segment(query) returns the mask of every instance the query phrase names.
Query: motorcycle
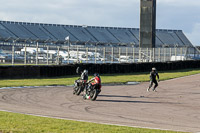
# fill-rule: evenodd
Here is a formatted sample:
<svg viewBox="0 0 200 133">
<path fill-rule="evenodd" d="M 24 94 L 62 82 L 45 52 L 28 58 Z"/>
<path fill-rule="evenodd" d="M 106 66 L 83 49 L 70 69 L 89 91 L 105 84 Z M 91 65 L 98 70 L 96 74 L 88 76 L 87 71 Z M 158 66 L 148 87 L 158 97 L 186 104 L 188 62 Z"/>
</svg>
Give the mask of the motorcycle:
<svg viewBox="0 0 200 133">
<path fill-rule="evenodd" d="M 81 95 L 79 94 L 85 90 L 83 89 L 87 86 L 86 85 L 87 80 L 83 80 L 77 79 L 79 80 L 75 80 L 73 90 L 73 94 L 76 95 L 74 94 L 79 95 Z"/>
<path fill-rule="evenodd" d="M 95 101 L 98 95 L 101 91 L 101 89 L 99 89 L 99 87 L 92 86 L 92 84 L 87 82 L 87 84 L 86 82 L 87 86 L 86 84 L 87 88 L 85 92 L 84 93 L 83 98 L 84 100 L 89 99 L 93 101 Z"/>
<path fill-rule="evenodd" d="M 81 71 L 79 67 L 77 67 L 76 72 L 78 74 L 82 73 L 81 76 L 82 77 L 77 80 L 75 80 L 73 90 L 73 94 L 76 95 L 74 94 L 79 95 L 80 95 L 81 92 L 83 92 L 86 86 L 86 85 L 88 78 L 87 72 L 88 73 L 86 69 L 82 72 Z"/>
</svg>

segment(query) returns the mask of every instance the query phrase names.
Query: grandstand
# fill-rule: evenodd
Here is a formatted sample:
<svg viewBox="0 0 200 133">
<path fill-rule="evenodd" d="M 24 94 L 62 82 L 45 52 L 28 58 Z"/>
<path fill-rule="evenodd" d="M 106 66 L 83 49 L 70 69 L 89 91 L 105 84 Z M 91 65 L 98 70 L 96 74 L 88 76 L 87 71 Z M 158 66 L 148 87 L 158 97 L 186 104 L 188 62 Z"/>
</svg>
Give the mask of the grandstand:
<svg viewBox="0 0 200 133">
<path fill-rule="evenodd" d="M 50 24 L 34 23 L 20 22 L 4 21 L 0 21 L 0 37 L 1 45 L 5 45 L 10 44 L 5 42 L 12 42 L 17 40 L 18 44 L 30 41 L 31 42 L 38 42 L 40 45 L 45 44 L 51 44 L 55 45 L 59 44 L 61 45 L 66 43 L 65 37 L 70 37 L 70 43 L 75 45 L 79 45 L 92 44 L 102 46 L 119 46 L 117 45 L 130 46 L 139 47 L 139 28 L 129 28 L 109 27 L 87 26 L 70 25 Z M 194 47 L 181 30 L 167 30 L 157 29 L 156 32 L 156 47 L 172 47 L 176 46 L 181 47 Z"/>
<path fill-rule="evenodd" d="M 156 48 L 152 49 L 145 48 L 143 49 L 139 48 L 139 28 L 133 28 L 107 27 L 90 26 L 82 25 L 84 26 L 72 25 L 49 24 L 37 23 L 18 22 L 8 21 L 0 21 L 0 62 L 6 64 L 6 63 L 31 64 L 52 64 L 75 63 L 123 63 L 146 62 L 159 62 L 183 60 L 194 59 L 199 59 L 199 53 L 198 51 L 187 38 L 181 30 L 168 30 L 156 29 Z"/>
</svg>

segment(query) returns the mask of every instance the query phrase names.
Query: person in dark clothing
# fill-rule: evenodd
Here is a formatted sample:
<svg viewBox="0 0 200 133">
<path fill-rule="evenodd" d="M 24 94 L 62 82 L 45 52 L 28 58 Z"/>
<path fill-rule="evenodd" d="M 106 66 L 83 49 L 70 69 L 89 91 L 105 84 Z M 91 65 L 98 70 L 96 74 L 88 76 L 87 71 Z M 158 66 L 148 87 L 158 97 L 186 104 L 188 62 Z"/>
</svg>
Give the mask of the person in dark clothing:
<svg viewBox="0 0 200 133">
<path fill-rule="evenodd" d="M 81 80 L 86 80 L 87 82 L 88 78 L 88 71 L 86 69 L 82 72 L 81 76 Z"/>
<path fill-rule="evenodd" d="M 159 78 L 158 71 L 157 73 L 156 68 L 152 68 L 152 71 L 150 73 L 150 84 L 148 89 L 147 87 L 147 91 L 148 93 L 150 89 L 153 85 L 153 82 L 155 84 L 153 88 L 153 91 L 157 92 L 156 91 L 156 87 L 158 86 Z M 158 80 L 158 81 L 157 83 L 156 76 Z"/>
</svg>

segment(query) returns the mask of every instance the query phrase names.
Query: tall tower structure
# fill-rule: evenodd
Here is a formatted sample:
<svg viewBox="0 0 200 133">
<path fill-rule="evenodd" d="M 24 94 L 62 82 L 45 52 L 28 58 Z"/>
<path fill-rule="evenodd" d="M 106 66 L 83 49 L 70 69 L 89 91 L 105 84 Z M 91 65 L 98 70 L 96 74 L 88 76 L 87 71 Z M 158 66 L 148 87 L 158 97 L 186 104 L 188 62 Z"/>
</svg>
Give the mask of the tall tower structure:
<svg viewBox="0 0 200 133">
<path fill-rule="evenodd" d="M 140 48 L 155 48 L 155 44 L 156 42 L 155 38 L 156 32 L 156 0 L 140 0 L 140 34 L 139 32 L 140 38 L 140 44 L 139 42 Z"/>
</svg>

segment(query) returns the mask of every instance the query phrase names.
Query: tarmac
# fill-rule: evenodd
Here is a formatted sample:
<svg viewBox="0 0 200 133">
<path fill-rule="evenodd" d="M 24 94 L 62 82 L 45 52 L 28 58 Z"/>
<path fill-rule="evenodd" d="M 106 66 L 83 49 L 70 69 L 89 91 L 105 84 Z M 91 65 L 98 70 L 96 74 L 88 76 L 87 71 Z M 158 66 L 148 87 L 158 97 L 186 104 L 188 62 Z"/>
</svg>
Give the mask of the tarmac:
<svg viewBox="0 0 200 133">
<path fill-rule="evenodd" d="M 146 128 L 178 131 L 193 132 L 195 133 L 200 132 L 200 74 L 189 76 L 160 82 L 156 92 L 151 91 L 147 92 L 146 90 L 149 84 L 147 82 L 134 85 L 103 86 L 101 92 L 95 101 L 85 100 L 80 96 L 73 95 L 72 87 L 59 86 L 55 87 L 33 87 L 11 88 L 0 89 L 0 110 L 4 111 L 48 117 L 62 119 L 82 121 L 115 125 Z"/>
</svg>

